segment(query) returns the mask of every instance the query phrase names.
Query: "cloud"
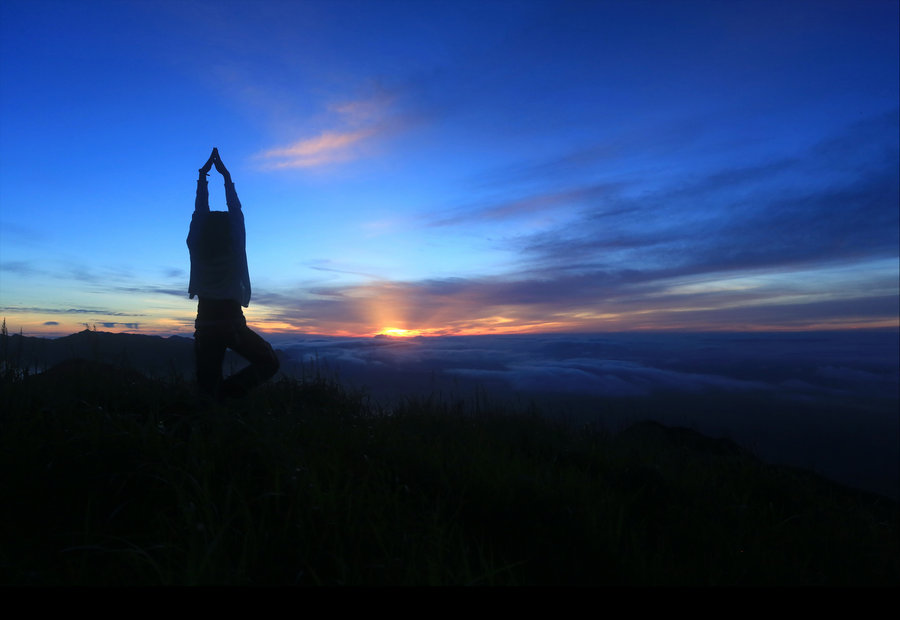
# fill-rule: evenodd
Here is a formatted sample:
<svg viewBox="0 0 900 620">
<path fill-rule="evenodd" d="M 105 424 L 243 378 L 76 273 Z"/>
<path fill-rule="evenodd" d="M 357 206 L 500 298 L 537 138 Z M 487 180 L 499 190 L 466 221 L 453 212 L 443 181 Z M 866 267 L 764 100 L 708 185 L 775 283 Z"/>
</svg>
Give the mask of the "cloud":
<svg viewBox="0 0 900 620">
<path fill-rule="evenodd" d="M 106 268 L 98 272 L 94 266 L 89 266 L 71 261 L 57 260 L 55 267 L 49 268 L 35 265 L 35 261 L 7 261 L 0 264 L 0 270 L 27 276 L 36 276 L 47 277 L 69 281 L 75 280 L 89 284 L 107 284 L 111 281 L 119 281 L 128 280 L 132 278 L 130 273 L 122 269 L 116 269 Z"/>
<path fill-rule="evenodd" d="M 688 207 L 709 203 L 719 179 L 709 178 L 710 186 L 700 183 L 689 191 L 656 194 L 636 200 L 620 200 L 612 216 L 604 216 L 604 205 L 598 205 L 598 214 L 588 214 L 563 227 L 522 238 L 518 243 L 523 256 L 543 267 L 567 270 L 569 265 L 592 264 L 596 269 L 629 267 L 646 272 L 657 271 L 662 275 L 691 274 L 798 265 L 813 262 L 895 256 L 900 239 L 896 206 L 900 199 L 895 158 L 848 185 L 810 190 L 805 192 L 789 191 L 775 198 L 763 195 L 748 199 L 725 198 L 715 207 L 705 210 Z"/>
<path fill-rule="evenodd" d="M 263 169 L 316 168 L 349 161 L 365 156 L 371 152 L 373 139 L 395 131 L 406 123 L 393 108 L 394 97 L 379 89 L 374 95 L 363 99 L 331 103 L 326 106 L 328 119 L 324 124 L 329 128 L 320 130 L 315 135 L 302 138 L 288 145 L 269 149 L 257 154 L 254 158 L 260 161 Z"/>
<path fill-rule="evenodd" d="M 590 198 L 591 206 L 575 219 L 559 226 L 512 240 L 508 246 L 519 251 L 529 270 L 543 270 L 548 276 L 577 270 L 618 271 L 629 269 L 643 273 L 646 280 L 677 275 L 713 273 L 896 256 L 900 235 L 897 206 L 900 196 L 898 176 L 897 113 L 880 116 L 849 128 L 843 135 L 820 142 L 801 157 L 782 159 L 757 165 L 709 170 L 704 174 L 636 196 L 626 184 Z"/>
<path fill-rule="evenodd" d="M 59 322 L 55 321 L 47 321 L 43 323 L 43 325 L 48 326 L 56 326 L 60 324 Z"/>
<path fill-rule="evenodd" d="M 827 365 L 818 369 L 817 374 L 824 378 L 843 382 L 866 383 L 884 382 L 887 377 L 884 373 L 875 373 L 865 370 L 844 367 Z"/>
<path fill-rule="evenodd" d="M 478 379 L 500 379 L 506 381 L 512 389 L 523 392 L 555 392 L 615 396 L 644 396 L 660 390 L 695 392 L 713 389 L 722 389 L 731 391 L 768 390 L 773 387 L 759 381 L 750 381 L 709 374 L 688 373 L 651 367 L 638 362 L 585 358 L 534 361 L 526 364 L 510 364 L 507 370 L 487 370 L 453 369 L 451 373 Z"/>
<path fill-rule="evenodd" d="M 588 186 L 535 194 L 516 199 L 491 203 L 474 207 L 456 209 L 456 215 L 432 219 L 428 224 L 432 226 L 451 226 L 487 220 L 501 221 L 516 217 L 566 208 L 581 207 L 595 202 L 603 197 L 619 190 L 621 184 L 599 184 Z M 607 212 L 606 215 L 620 214 L 620 212 Z"/>
<path fill-rule="evenodd" d="M 306 265 L 311 269 L 323 272 L 361 276 L 369 279 L 378 280 L 382 278 L 374 273 L 359 270 L 357 269 L 350 269 L 327 266 L 335 262 L 328 259 L 311 261 Z"/>
<path fill-rule="evenodd" d="M 665 270 L 649 271 L 558 273 L 553 277 L 526 277 L 515 280 L 501 277 L 436 279 L 408 282 L 379 282 L 350 286 L 323 286 L 290 294 L 259 293 L 254 302 L 264 307 L 266 320 L 304 332 L 356 335 L 373 334 L 388 327 L 420 331 L 428 334 L 507 333 L 647 329 L 693 329 L 698 330 L 795 329 L 895 325 L 900 305 L 896 292 L 896 283 L 886 276 L 884 281 L 858 275 L 855 271 L 839 272 L 831 280 L 809 285 L 805 279 L 817 277 L 815 271 L 782 274 L 776 278 L 763 275 L 753 278 L 687 280 L 663 277 Z M 874 270 L 867 266 L 860 273 Z"/>
<path fill-rule="evenodd" d="M 348 132 L 322 132 L 319 136 L 298 141 L 287 147 L 272 149 L 259 154 L 258 158 L 266 161 L 265 167 L 270 169 L 293 168 L 309 168 L 352 160 L 360 154 L 355 149 L 361 141 L 374 135 L 375 131 L 371 129 L 365 129 Z"/>
<path fill-rule="evenodd" d="M 91 314 L 111 316 L 129 317 L 138 317 L 147 315 L 139 314 L 125 313 L 102 309 L 68 308 L 69 309 L 29 307 L 5 306 L 0 308 L 0 311 L 15 313 L 54 314 Z"/>
<path fill-rule="evenodd" d="M 0 271 L 5 271 L 25 276 L 28 276 L 44 274 L 45 272 L 34 266 L 32 262 L 28 261 L 6 261 L 1 263 L 0 264 Z"/>
<path fill-rule="evenodd" d="M 835 381 L 840 382 L 843 394 L 896 395 L 897 377 L 896 343 L 897 331 L 880 333 L 785 334 L 781 336 L 714 334 L 612 334 L 487 336 L 386 339 L 299 338 L 284 347 L 292 359 L 309 361 L 314 358 L 327 362 L 353 380 L 389 378 L 406 392 L 423 373 L 489 385 L 521 393 L 561 393 L 600 396 L 643 396 L 658 392 L 701 393 L 715 391 L 817 395 L 824 398 L 834 394 Z"/>
<path fill-rule="evenodd" d="M 171 296 L 188 298 L 187 287 L 175 289 L 171 288 L 149 285 L 142 286 L 118 286 L 110 287 L 110 289 L 121 293 L 142 294 L 163 294 Z"/>
</svg>

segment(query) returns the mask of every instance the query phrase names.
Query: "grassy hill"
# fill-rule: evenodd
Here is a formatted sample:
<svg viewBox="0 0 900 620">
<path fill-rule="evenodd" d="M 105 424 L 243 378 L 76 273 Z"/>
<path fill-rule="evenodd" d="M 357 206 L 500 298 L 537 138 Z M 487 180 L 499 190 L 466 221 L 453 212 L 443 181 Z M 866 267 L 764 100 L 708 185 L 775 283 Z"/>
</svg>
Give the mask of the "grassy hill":
<svg viewBox="0 0 900 620">
<path fill-rule="evenodd" d="M 36 374 L 67 360 L 80 358 L 114 364 L 119 367 L 137 369 L 151 376 L 189 376 L 194 372 L 193 339 L 179 336 L 166 337 L 138 334 L 105 332 L 86 329 L 66 336 L 52 339 L 19 335 L 0 335 L 0 362 L 7 361 L 17 368 Z M 224 364 L 243 366 L 246 362 L 229 350 Z"/>
<path fill-rule="evenodd" d="M 268 384 L 243 401 L 217 405 L 203 402 L 176 376 L 152 379 L 116 364 L 71 359 L 35 376 L 7 367 L 0 384 L 0 494 L 0 583 L 18 585 L 459 585 L 896 585 L 900 580 L 897 502 L 840 486 L 804 471 L 767 465 L 732 442 L 646 421 L 614 436 L 589 426 L 577 428 L 549 421 L 534 411 L 510 411 L 482 394 L 473 399 L 410 398 L 388 411 L 312 370 L 303 381 L 286 379 Z"/>
</svg>

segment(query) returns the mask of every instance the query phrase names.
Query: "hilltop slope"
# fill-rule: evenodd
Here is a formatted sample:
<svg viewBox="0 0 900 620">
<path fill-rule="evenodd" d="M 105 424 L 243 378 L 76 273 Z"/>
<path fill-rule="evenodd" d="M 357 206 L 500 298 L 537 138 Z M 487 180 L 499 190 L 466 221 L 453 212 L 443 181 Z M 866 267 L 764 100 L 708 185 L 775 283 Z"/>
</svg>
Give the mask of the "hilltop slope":
<svg viewBox="0 0 900 620">
<path fill-rule="evenodd" d="M 41 375 L 5 382 L 0 397 L 0 493 L 7 499 L 0 509 L 0 582 L 8 584 L 72 585 L 213 584 L 387 585 L 391 584 L 778 585 L 895 585 L 900 577 L 897 502 L 843 487 L 803 471 L 768 465 L 730 441 L 651 422 L 638 424 L 614 437 L 590 428 L 572 429 L 530 413 L 510 411 L 479 400 L 410 399 L 388 412 L 330 379 L 268 383 L 246 400 L 215 407 L 196 400 L 189 385 L 177 380 L 153 379 L 103 363 L 82 360 L 58 366 Z"/>
</svg>

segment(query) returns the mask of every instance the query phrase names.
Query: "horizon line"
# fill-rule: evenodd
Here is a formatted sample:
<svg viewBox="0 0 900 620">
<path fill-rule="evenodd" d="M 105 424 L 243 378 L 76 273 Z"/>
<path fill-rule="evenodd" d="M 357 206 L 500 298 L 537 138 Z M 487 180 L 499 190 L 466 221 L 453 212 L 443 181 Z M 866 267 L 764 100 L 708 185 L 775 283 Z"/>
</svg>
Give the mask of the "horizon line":
<svg viewBox="0 0 900 620">
<path fill-rule="evenodd" d="M 733 329 L 721 328 L 699 329 L 674 328 L 606 330 L 541 331 L 467 333 L 420 333 L 405 335 L 381 333 L 367 334 L 345 334 L 279 331 L 264 332 L 270 337 L 284 338 L 299 337 L 351 338 L 358 339 L 385 339 L 397 341 L 460 337 L 547 336 L 581 335 L 676 334 L 793 334 L 871 332 L 900 332 L 900 324 L 885 326 L 836 327 L 832 328 L 819 326 L 808 328 L 784 328 L 772 327 L 752 329 Z M 193 339 L 193 332 L 146 332 L 134 330 L 110 331 L 85 327 L 81 330 L 69 332 L 24 333 L 22 329 L 14 331 L 7 329 L 6 335 L 48 339 L 58 339 L 80 334 L 84 332 L 117 335 L 131 335 L 167 338 L 175 337 Z"/>
</svg>

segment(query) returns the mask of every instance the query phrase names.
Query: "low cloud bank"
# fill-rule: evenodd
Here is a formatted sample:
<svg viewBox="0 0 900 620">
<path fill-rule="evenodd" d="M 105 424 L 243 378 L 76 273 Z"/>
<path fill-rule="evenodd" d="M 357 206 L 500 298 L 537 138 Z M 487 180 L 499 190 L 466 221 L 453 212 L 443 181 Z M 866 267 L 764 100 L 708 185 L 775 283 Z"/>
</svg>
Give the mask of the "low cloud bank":
<svg viewBox="0 0 900 620">
<path fill-rule="evenodd" d="M 835 396 L 898 397 L 898 332 L 831 332 L 800 334 L 620 334 L 481 336 L 418 338 L 350 338 L 300 337 L 279 344 L 295 362 L 317 362 L 340 372 L 343 377 L 385 395 L 394 389 L 404 394 L 424 387 L 419 380 L 424 372 L 434 380 L 479 383 L 523 393 L 559 393 L 604 396 L 645 396 L 661 392 L 703 393 L 711 391 L 772 393 L 787 397 Z"/>
<path fill-rule="evenodd" d="M 492 398 L 537 403 L 540 410 L 555 412 L 579 423 L 599 424 L 615 431 L 643 418 L 693 428 L 712 436 L 728 436 L 768 461 L 811 469 L 843 483 L 897 498 L 900 494 L 900 441 L 900 422 L 896 414 L 900 391 L 900 332 L 880 331 L 767 334 L 621 334 L 478 336 L 418 338 L 295 338 L 276 343 L 290 357 L 283 369 L 294 373 L 321 371 L 337 373 L 342 382 L 366 389 L 380 403 L 413 395 L 437 394 L 449 399 L 468 398 L 478 389 Z"/>
</svg>

